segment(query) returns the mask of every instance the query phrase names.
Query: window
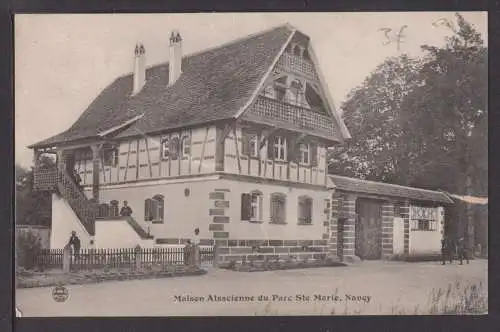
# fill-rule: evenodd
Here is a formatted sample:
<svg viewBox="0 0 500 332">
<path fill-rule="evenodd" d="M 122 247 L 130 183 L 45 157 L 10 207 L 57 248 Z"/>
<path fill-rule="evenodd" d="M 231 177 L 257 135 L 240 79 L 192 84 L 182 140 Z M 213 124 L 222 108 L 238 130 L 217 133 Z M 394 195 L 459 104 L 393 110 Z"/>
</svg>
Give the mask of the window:
<svg viewBox="0 0 500 332">
<path fill-rule="evenodd" d="M 306 48 L 303 52 L 303 58 L 306 60 L 310 60 L 310 56 L 308 51 Z"/>
<path fill-rule="evenodd" d="M 299 143 L 300 159 L 300 163 L 308 165 L 310 162 L 310 145 L 306 143 Z"/>
<path fill-rule="evenodd" d="M 190 154 L 191 143 L 190 138 L 189 136 L 183 136 L 181 143 L 181 150 L 183 157 L 188 157 Z"/>
<path fill-rule="evenodd" d="M 258 157 L 259 153 L 259 147 L 258 136 L 257 134 L 249 133 L 243 133 L 242 146 L 242 154 L 251 157 Z"/>
<path fill-rule="evenodd" d="M 160 148 L 161 155 L 161 159 L 164 160 L 173 159 L 171 160 L 176 160 L 179 154 L 179 138 L 176 136 L 174 136 L 169 138 L 167 137 L 162 139 L 161 142 L 161 150 Z"/>
<path fill-rule="evenodd" d="M 275 194 L 271 194 L 270 204 L 271 208 L 270 210 L 271 216 L 270 214 L 271 223 L 282 224 L 286 223 L 286 197 L 284 194 L 278 193 L 273 193 Z"/>
<path fill-rule="evenodd" d="M 300 196 L 298 202 L 298 209 L 299 207 L 298 216 L 298 220 L 299 224 L 311 224 L 312 222 L 312 200 L 310 197 L 306 196 Z"/>
<path fill-rule="evenodd" d="M 114 166 L 118 165 L 118 149 L 114 148 L 107 148 L 109 149 L 105 149 L 103 153 L 103 162 L 104 166 Z"/>
<path fill-rule="evenodd" d="M 170 156 L 170 142 L 168 138 L 164 138 L 161 142 L 161 157 L 163 160 L 167 160 Z"/>
<path fill-rule="evenodd" d="M 429 220 L 418 220 L 418 230 L 430 230 L 429 224 Z"/>
<path fill-rule="evenodd" d="M 289 90 L 291 94 L 292 98 L 291 102 L 297 105 L 301 105 L 302 103 L 303 98 L 302 96 L 304 92 L 303 91 L 303 85 L 300 80 L 296 79 L 295 79 L 290 83 L 290 87 Z"/>
<path fill-rule="evenodd" d="M 241 219 L 243 220 L 255 222 L 261 222 L 263 218 L 262 217 L 262 193 L 259 191 L 254 191 L 250 193 L 246 193 L 242 194 L 242 207 L 241 214 L 242 212 Z"/>
<path fill-rule="evenodd" d="M 301 47 L 297 45 L 296 47 L 295 45 L 294 51 L 294 55 L 299 56 L 301 56 Z"/>
<path fill-rule="evenodd" d="M 153 223 L 163 223 L 164 219 L 164 196 L 159 194 L 145 200 L 145 221 L 149 221 Z"/>
<path fill-rule="evenodd" d="M 286 138 L 279 136 L 275 136 L 274 139 L 274 159 L 280 161 L 286 161 Z"/>
</svg>

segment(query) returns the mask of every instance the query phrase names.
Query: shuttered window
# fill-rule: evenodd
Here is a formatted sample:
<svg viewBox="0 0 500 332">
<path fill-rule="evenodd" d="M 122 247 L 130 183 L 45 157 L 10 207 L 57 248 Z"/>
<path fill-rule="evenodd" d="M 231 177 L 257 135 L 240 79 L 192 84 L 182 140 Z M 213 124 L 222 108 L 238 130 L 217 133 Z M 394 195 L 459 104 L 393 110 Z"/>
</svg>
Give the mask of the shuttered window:
<svg viewBox="0 0 500 332">
<path fill-rule="evenodd" d="M 161 157 L 163 160 L 167 160 L 170 156 L 170 142 L 168 138 L 163 138 L 161 141 Z"/>
<path fill-rule="evenodd" d="M 190 156 L 191 146 L 191 139 L 189 135 L 185 135 L 187 136 L 183 136 L 181 143 L 181 150 L 183 157 L 187 157 Z"/>
<path fill-rule="evenodd" d="M 164 220 L 164 195 L 156 195 L 151 198 L 147 198 L 145 201 L 145 221 L 148 221 L 156 223 L 162 223 Z"/>
<path fill-rule="evenodd" d="M 241 203 L 241 219 L 245 221 L 251 221 L 258 222 L 262 221 L 262 193 L 259 191 L 254 191 L 250 193 L 243 193 Z"/>
<path fill-rule="evenodd" d="M 257 134 L 243 132 L 242 139 L 242 154 L 246 156 L 253 157 L 258 157 L 258 138 Z"/>
<path fill-rule="evenodd" d="M 317 144 L 310 143 L 310 163 L 312 167 L 318 166 L 318 148 Z"/>
<path fill-rule="evenodd" d="M 179 156 L 180 145 L 180 141 L 178 137 L 172 137 L 170 140 L 169 149 L 170 157 L 172 160 L 176 160 Z"/>
<path fill-rule="evenodd" d="M 271 209 L 270 210 L 270 214 L 271 222 L 274 223 L 286 223 L 286 196 L 283 194 L 279 193 L 275 193 L 271 195 L 270 202 Z"/>
<path fill-rule="evenodd" d="M 311 198 L 307 196 L 300 196 L 298 200 L 298 220 L 299 224 L 311 224 L 312 222 L 312 198 Z"/>
<path fill-rule="evenodd" d="M 310 163 L 310 144 L 306 143 L 300 143 L 299 146 L 300 155 L 300 159 L 299 159 L 301 164 L 309 165 Z"/>
<path fill-rule="evenodd" d="M 275 136 L 274 139 L 274 159 L 280 161 L 286 161 L 286 138 L 281 136 Z"/>
</svg>

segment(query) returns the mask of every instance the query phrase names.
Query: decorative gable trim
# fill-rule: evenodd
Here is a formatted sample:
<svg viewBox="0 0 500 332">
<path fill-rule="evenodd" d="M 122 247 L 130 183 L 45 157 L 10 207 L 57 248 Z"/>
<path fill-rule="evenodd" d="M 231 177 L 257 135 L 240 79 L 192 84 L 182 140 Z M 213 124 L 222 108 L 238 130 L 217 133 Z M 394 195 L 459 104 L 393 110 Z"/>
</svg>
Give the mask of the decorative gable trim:
<svg viewBox="0 0 500 332">
<path fill-rule="evenodd" d="M 280 50 L 271 64 L 255 90 L 252 95 L 247 102 L 237 113 L 235 117 L 236 119 L 242 116 L 247 109 L 251 108 L 249 107 L 255 100 L 264 86 L 276 65 L 287 46 L 292 39 L 295 34 L 297 30 L 289 25 L 287 26 L 293 31 L 282 46 Z"/>
<path fill-rule="evenodd" d="M 314 65 L 321 85 L 320 87 L 323 92 L 332 115 L 334 117 L 336 124 L 339 129 L 343 139 L 350 139 L 351 136 L 341 117 L 339 113 L 334 106 L 333 98 L 331 96 L 329 92 L 328 86 L 321 71 L 317 57 L 311 43 L 308 48 L 309 55 Z"/>
<path fill-rule="evenodd" d="M 135 122 L 144 116 L 145 113 L 143 113 L 130 119 L 124 122 L 123 123 L 106 130 L 99 133 L 98 134 L 99 137 L 102 137 L 114 132 L 126 126 Z"/>
</svg>

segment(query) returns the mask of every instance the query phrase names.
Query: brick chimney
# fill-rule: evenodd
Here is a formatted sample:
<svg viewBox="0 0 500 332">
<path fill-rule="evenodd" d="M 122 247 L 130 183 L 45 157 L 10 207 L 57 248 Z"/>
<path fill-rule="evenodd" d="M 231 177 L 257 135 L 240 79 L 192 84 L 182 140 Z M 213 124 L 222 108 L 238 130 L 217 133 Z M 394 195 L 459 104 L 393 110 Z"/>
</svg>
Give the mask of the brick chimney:
<svg viewBox="0 0 500 332">
<path fill-rule="evenodd" d="M 182 72 L 181 64 L 182 60 L 182 39 L 178 31 L 172 31 L 170 38 L 170 43 L 169 50 L 170 48 L 169 59 L 169 85 L 173 85 L 180 76 Z"/>
<path fill-rule="evenodd" d="M 146 60 L 145 57 L 145 49 L 142 43 L 138 43 L 135 47 L 134 68 L 133 93 L 134 94 L 138 93 L 141 90 L 145 83 Z"/>
</svg>

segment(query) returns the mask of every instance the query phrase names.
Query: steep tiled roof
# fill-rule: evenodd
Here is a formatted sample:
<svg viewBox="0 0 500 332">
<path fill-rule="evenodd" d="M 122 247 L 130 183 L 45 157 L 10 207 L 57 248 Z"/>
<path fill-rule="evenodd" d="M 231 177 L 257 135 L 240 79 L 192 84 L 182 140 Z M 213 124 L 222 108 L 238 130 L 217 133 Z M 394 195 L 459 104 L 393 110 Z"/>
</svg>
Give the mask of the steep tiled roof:
<svg viewBox="0 0 500 332">
<path fill-rule="evenodd" d="M 168 62 L 153 66 L 146 70 L 146 83 L 139 93 L 132 95 L 133 81 L 133 73 L 118 78 L 100 93 L 79 118 L 67 131 L 32 145 L 31 147 L 43 147 L 80 139 L 95 137 L 98 133 L 119 125 L 132 118 L 145 113 L 138 121 L 123 130 L 117 137 L 124 137 L 141 133 L 147 133 L 233 118 L 250 99 L 267 72 L 294 31 L 288 24 L 258 34 L 198 53 L 186 56 L 182 60 L 182 74 L 172 87 L 168 85 L 169 67 Z"/>
<path fill-rule="evenodd" d="M 329 178 L 337 190 L 340 190 L 359 193 L 372 194 L 391 197 L 404 198 L 414 200 L 449 204 L 453 204 L 453 201 L 445 194 L 441 192 L 422 189 L 391 184 L 341 176 L 335 175 L 329 175 Z"/>
</svg>

